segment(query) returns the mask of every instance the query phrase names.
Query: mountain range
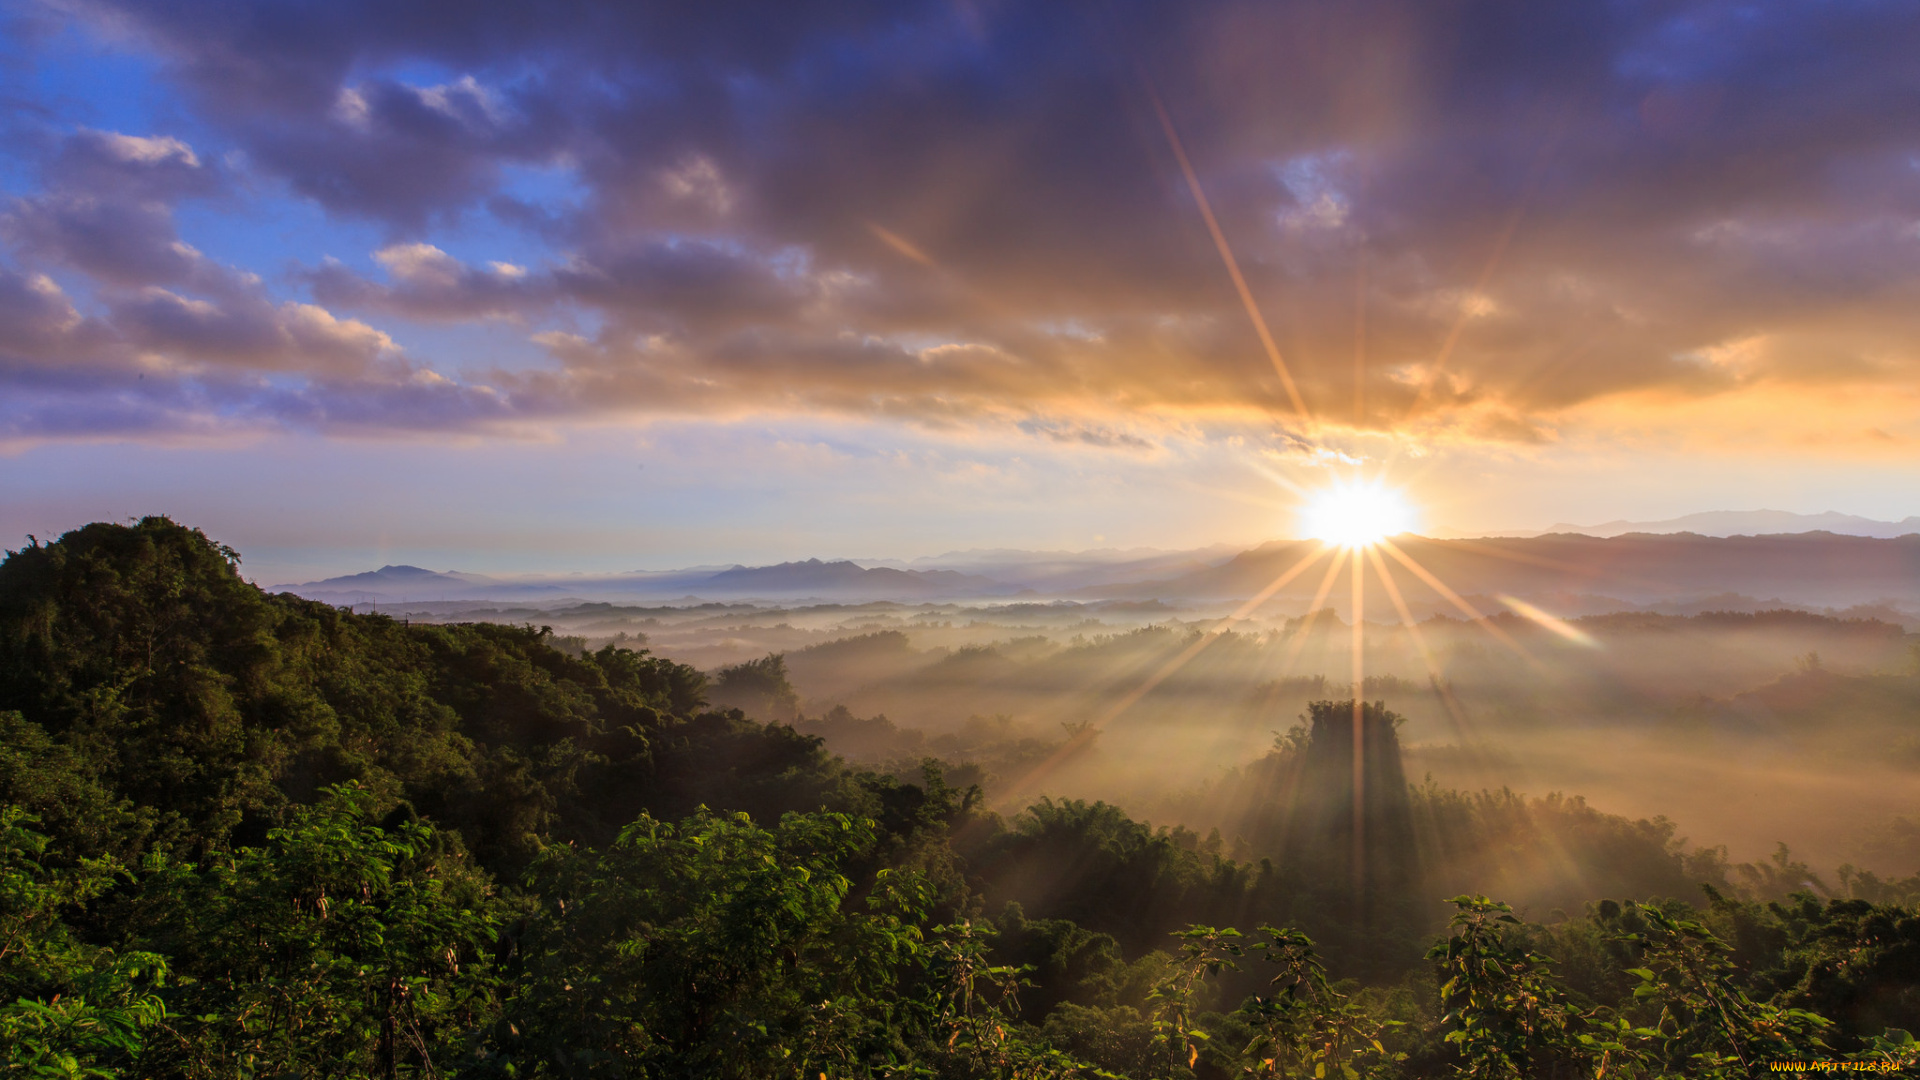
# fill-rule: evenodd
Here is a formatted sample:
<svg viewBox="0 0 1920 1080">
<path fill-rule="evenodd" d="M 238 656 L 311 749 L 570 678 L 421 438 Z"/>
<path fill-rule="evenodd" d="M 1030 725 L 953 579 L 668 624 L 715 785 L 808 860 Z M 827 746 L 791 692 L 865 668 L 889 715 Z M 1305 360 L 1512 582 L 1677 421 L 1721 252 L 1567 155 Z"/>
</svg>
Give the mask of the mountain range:
<svg viewBox="0 0 1920 1080">
<path fill-rule="evenodd" d="M 881 566 L 863 567 L 851 561 L 811 559 L 761 567 L 696 568 L 676 571 L 518 578 L 499 578 L 460 572 L 439 572 L 408 565 L 389 565 L 373 571 L 298 584 L 279 585 L 273 589 L 331 602 L 384 603 L 482 599 L 526 601 L 607 596 L 665 598 L 686 595 L 772 599 L 804 597 L 853 600 L 926 600 L 940 598 L 1007 596 L 1024 592 L 1023 586 L 950 570 L 912 570 Z"/>
<path fill-rule="evenodd" d="M 1435 539 L 1408 535 L 1394 538 L 1394 548 L 1425 573 L 1417 573 L 1398 558 L 1374 554 L 1368 560 L 1389 568 L 1404 602 L 1420 615 L 1437 611 L 1458 615 L 1458 607 L 1427 576 L 1485 610 L 1498 610 L 1504 595 L 1545 603 L 1564 614 L 1644 607 L 1683 598 L 1770 598 L 1782 605 L 1844 607 L 1894 601 L 1909 605 L 1920 598 L 1920 534 L 1888 539 L 1810 532 L 1784 535 L 1713 537 L 1690 533 L 1662 534 L 1631 533 L 1609 538 L 1560 533 L 1527 538 Z M 1262 545 L 1215 567 L 1174 578 L 1101 591 L 1101 595 L 1168 600 L 1238 600 L 1257 595 L 1303 560 L 1323 550 L 1317 541 L 1285 541 Z M 1323 558 L 1273 593 L 1281 603 L 1312 600 L 1329 565 Z M 1368 614 L 1392 617 L 1392 601 L 1368 574 Z M 1345 597 L 1332 598 L 1344 609 Z"/>
<path fill-rule="evenodd" d="M 1610 537 L 1633 533 L 1673 533 L 1688 532 L 1717 537 L 1802 533 L 1816 531 L 1867 537 L 1891 538 L 1920 533 L 1920 516 L 1910 516 L 1900 521 L 1888 522 L 1830 511 L 1817 514 L 1808 514 L 1763 509 L 1748 511 L 1709 511 L 1658 521 L 1636 521 L 1617 520 L 1589 527 L 1558 522 L 1547 533 L 1572 533 L 1603 537 Z"/>
<path fill-rule="evenodd" d="M 1607 537 L 1560 531 L 1537 536 L 1473 539 L 1395 538 L 1394 547 L 1444 586 L 1443 590 L 1401 561 L 1376 553 L 1369 559 L 1390 569 L 1404 602 L 1418 615 L 1459 612 L 1448 590 L 1485 610 L 1498 610 L 1504 596 L 1519 597 L 1566 614 L 1710 603 L 1731 608 L 1769 603 L 1839 608 L 1888 602 L 1910 607 L 1920 602 L 1920 534 L 1879 538 L 1822 531 L 1734 536 L 1636 531 Z M 402 566 L 276 588 L 332 603 L 381 604 L 446 600 L 492 600 L 540 604 L 569 599 L 685 600 L 958 601 L 1015 597 L 1213 603 L 1243 600 L 1259 593 L 1295 564 L 1322 551 L 1318 541 L 1277 541 L 1244 551 L 1216 547 L 1186 552 L 1072 553 L 968 552 L 942 558 L 945 568 L 919 568 L 812 559 L 759 567 L 702 567 L 676 571 L 507 578 Z M 1323 557 L 1273 593 L 1277 603 L 1298 606 L 1318 593 L 1329 562 Z M 1391 594 L 1369 583 L 1368 615 L 1391 616 Z"/>
</svg>

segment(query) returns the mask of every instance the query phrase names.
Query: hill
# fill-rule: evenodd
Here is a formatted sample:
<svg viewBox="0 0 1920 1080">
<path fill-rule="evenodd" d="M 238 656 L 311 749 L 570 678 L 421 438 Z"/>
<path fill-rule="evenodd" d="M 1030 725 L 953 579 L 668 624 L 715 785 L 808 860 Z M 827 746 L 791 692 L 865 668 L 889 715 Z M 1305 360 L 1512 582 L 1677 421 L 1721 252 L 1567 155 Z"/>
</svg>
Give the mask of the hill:
<svg viewBox="0 0 1920 1080">
<path fill-rule="evenodd" d="M 1591 526 L 1558 523 L 1548 529 L 1548 533 L 1577 533 L 1594 536 L 1609 537 L 1630 533 L 1666 533 L 1687 532 L 1710 536 L 1786 534 L 1820 531 L 1846 535 L 1891 538 L 1920 533 L 1920 516 L 1911 516 L 1899 521 L 1883 521 L 1830 511 L 1808 514 L 1763 509 L 1751 511 L 1709 511 L 1658 521 L 1636 521 L 1618 520 Z"/>
<path fill-rule="evenodd" d="M 951 570 L 918 570 L 887 567 L 864 568 L 850 561 L 807 560 L 760 567 L 696 568 L 676 571 L 504 579 L 460 572 L 438 572 L 411 566 L 385 566 L 378 570 L 273 588 L 313 599 L 351 603 L 387 603 L 493 599 L 532 603 L 598 596 L 662 597 L 693 593 L 706 597 L 811 598 L 850 600 L 901 600 L 1014 594 L 1018 589 L 990 579 Z"/>
<path fill-rule="evenodd" d="M 1606 597 L 1629 605 L 1716 594 L 1741 593 L 1796 603 L 1842 607 L 1890 599 L 1911 600 L 1920 596 L 1920 536 L 1880 539 L 1817 532 L 1791 535 L 1717 538 L 1685 533 L 1667 535 L 1633 534 L 1607 538 L 1570 534 L 1471 540 L 1442 540 L 1408 535 L 1394 538 L 1395 547 L 1456 593 L 1484 598 L 1507 594 L 1530 598 L 1577 595 Z M 1267 543 L 1219 566 L 1164 580 L 1086 592 L 1093 595 L 1167 599 L 1244 599 L 1257 594 L 1299 562 L 1321 551 L 1317 541 Z M 1401 563 L 1390 558 L 1386 562 L 1408 602 L 1420 610 L 1454 612 L 1444 595 Z M 1313 597 L 1323 573 L 1317 569 L 1301 574 L 1276 594 L 1281 600 L 1304 601 Z M 1389 597 L 1376 595 L 1369 617 L 1393 618 Z"/>
<path fill-rule="evenodd" d="M 983 595 L 1004 595 L 1017 591 L 991 579 L 949 570 L 904 570 L 887 567 L 864 568 L 848 560 L 827 562 L 813 559 L 764 567 L 740 567 L 718 573 L 692 586 L 701 593 L 720 595 L 814 596 L 853 599 L 921 599 Z"/>
</svg>

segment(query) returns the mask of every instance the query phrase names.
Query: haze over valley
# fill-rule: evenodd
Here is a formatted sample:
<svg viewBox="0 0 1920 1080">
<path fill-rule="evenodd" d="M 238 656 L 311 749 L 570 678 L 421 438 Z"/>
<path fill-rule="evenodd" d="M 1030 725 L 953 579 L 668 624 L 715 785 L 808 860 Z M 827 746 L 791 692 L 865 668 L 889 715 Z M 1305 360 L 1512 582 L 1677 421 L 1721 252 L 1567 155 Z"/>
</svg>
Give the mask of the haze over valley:
<svg viewBox="0 0 1920 1080">
<path fill-rule="evenodd" d="M 767 657 L 781 657 L 792 698 L 754 694 L 716 699 L 823 736 L 830 751 L 910 776 L 927 755 L 947 761 L 1004 807 L 1041 792 L 1116 802 L 1157 823 L 1234 831 L 1208 793 L 1265 755 L 1312 701 L 1348 694 L 1353 662 L 1351 573 L 1316 540 L 1177 552 L 961 552 L 904 563 L 840 560 L 598 576 L 492 578 L 397 567 L 283 588 L 303 595 L 411 620 L 549 625 L 564 648 L 645 647 L 716 676 Z M 1398 550 L 1438 577 L 1451 596 L 1396 564 L 1397 597 L 1376 586 L 1365 598 L 1362 663 L 1367 694 L 1408 719 L 1401 733 L 1410 775 L 1449 787 L 1579 795 L 1616 814 L 1670 818 L 1694 844 L 1725 845 L 1740 859 L 1763 859 L 1780 842 L 1820 867 L 1851 863 L 1891 874 L 1907 854 L 1874 847 L 1874 837 L 1920 802 L 1920 534 L 1886 538 L 1814 531 L 1719 538 L 1692 533 L 1443 540 L 1397 537 Z M 1246 604 L 1293 564 L 1319 562 L 1252 606 Z M 1090 724 L 1098 731 L 1057 765 L 1032 775 Z M 1752 517 L 1705 513 L 1683 523 Z"/>
</svg>

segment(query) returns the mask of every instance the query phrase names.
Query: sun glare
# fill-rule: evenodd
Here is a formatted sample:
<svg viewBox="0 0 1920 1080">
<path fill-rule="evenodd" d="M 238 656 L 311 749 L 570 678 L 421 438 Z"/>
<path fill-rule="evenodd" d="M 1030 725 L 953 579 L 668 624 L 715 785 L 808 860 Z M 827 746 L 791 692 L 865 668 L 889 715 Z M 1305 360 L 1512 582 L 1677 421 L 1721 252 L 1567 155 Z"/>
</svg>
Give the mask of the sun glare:
<svg viewBox="0 0 1920 1080">
<path fill-rule="evenodd" d="M 1414 511 L 1403 494 L 1376 481 L 1341 481 L 1311 496 L 1301 510 L 1301 525 L 1306 536 L 1331 544 L 1349 548 L 1370 546 L 1388 537 L 1410 530 L 1414 523 Z"/>
</svg>

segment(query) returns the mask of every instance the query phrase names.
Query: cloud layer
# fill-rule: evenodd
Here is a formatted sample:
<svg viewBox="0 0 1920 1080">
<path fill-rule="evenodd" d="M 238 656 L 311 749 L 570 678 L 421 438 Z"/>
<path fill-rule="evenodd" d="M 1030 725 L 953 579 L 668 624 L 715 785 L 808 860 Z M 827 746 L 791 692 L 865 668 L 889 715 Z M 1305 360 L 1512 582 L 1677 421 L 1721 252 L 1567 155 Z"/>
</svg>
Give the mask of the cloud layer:
<svg viewBox="0 0 1920 1080">
<path fill-rule="evenodd" d="M 1690 425 L 1723 410 L 1783 413 L 1808 391 L 1872 395 L 1851 423 L 1896 446 L 1920 434 L 1920 101 L 1920 22 L 1903 3 L 1174 3 L 1071 5 L 958 0 L 877 4 L 115 4 L 15 5 L 14 30 L 49 41 L 73 27 L 147 61 L 184 127 L 118 132 L 84 124 L 53 100 L 14 115 L 25 176 L 1 215 L 0 428 L 16 438 L 284 426 L 364 430 L 480 430 L 585 417 L 789 413 L 887 417 L 935 427 L 993 424 L 1055 442 L 1140 453 L 1166 424 L 1278 429 L 1314 442 L 1344 428 L 1516 446 L 1552 440 L 1569 426 L 1617 423 L 1623 401 Z M 223 262 L 200 253 L 181 217 L 304 203 L 368 251 L 254 249 Z M 1172 130 L 1311 418 L 1297 417 L 1210 233 L 1168 131 Z M 513 343 L 488 357 L 447 346 L 462 332 Z"/>
</svg>

